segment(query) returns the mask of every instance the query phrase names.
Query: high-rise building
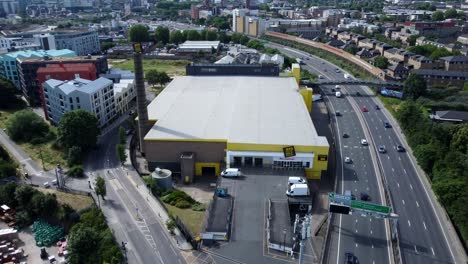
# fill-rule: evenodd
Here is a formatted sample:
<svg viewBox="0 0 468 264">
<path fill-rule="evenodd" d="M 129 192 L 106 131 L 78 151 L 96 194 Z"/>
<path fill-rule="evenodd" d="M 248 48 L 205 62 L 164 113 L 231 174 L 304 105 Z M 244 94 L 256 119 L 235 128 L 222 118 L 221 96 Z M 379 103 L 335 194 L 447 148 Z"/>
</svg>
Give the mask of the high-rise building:
<svg viewBox="0 0 468 264">
<path fill-rule="evenodd" d="M 95 115 L 98 120 L 101 127 L 108 125 L 116 116 L 116 107 L 114 95 L 114 83 L 110 80 L 102 77 L 92 81 L 80 78 L 68 81 L 64 81 L 52 79 L 46 81 L 43 85 L 44 94 L 48 116 L 52 124 L 57 125 L 64 114 L 77 109 L 83 109 Z"/>
<path fill-rule="evenodd" d="M 40 45 L 44 50 L 55 50 L 56 48 L 55 40 L 55 36 L 47 33 L 48 34 L 41 34 L 35 35 L 33 36 L 36 43 Z"/>
<path fill-rule="evenodd" d="M 97 31 L 72 31 L 70 32 L 61 32 L 58 34 L 54 34 L 57 49 L 69 49 L 75 51 L 78 56 L 81 56 L 91 54 L 97 54 L 100 50 L 100 46 L 99 39 Z"/>
<path fill-rule="evenodd" d="M 35 58 L 23 58 L 17 59 L 17 67 L 21 90 L 32 106 L 36 106 L 41 104 L 41 82 L 38 82 L 37 72 L 40 67 L 48 67 L 54 65 L 63 65 L 89 63 L 94 64 L 94 75 L 99 77 L 99 74 L 106 73 L 108 70 L 107 58 L 104 56 L 76 56 L 72 57 L 57 57 Z M 57 77 L 56 79 L 62 80 Z M 71 78 L 68 78 L 69 81 Z"/>
</svg>

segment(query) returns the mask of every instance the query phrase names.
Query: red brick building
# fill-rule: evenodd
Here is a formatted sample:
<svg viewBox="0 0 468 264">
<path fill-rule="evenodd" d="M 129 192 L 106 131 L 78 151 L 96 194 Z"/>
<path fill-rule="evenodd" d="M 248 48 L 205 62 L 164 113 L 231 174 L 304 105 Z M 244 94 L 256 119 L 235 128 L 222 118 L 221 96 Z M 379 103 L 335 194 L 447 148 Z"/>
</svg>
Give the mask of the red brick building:
<svg viewBox="0 0 468 264">
<path fill-rule="evenodd" d="M 48 119 L 47 109 L 46 108 L 44 94 L 42 84 L 49 79 L 53 79 L 65 81 L 66 80 L 73 80 L 76 78 L 80 78 L 88 80 L 97 80 L 96 66 L 92 63 L 78 63 L 76 64 L 51 64 L 46 67 L 42 67 L 38 68 L 37 73 L 37 82 L 40 87 L 40 92 L 41 104 L 44 110 L 45 116 Z"/>
</svg>

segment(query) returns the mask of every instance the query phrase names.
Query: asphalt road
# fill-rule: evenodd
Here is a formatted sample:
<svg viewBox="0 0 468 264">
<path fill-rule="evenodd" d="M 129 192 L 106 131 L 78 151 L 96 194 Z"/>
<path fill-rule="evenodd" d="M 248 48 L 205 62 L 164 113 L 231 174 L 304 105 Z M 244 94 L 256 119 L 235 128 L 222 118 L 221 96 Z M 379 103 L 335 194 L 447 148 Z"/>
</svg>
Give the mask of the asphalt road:
<svg viewBox="0 0 468 264">
<path fill-rule="evenodd" d="M 361 109 L 364 105 L 370 111 L 363 114 L 366 128 L 371 135 L 369 147 L 375 148 L 382 144 L 386 147 L 387 153 L 378 155 L 378 159 L 383 169 L 383 175 L 386 179 L 392 197 L 393 211 L 400 215 L 398 227 L 402 259 L 403 263 L 463 263 L 463 253 L 459 254 L 452 249 L 453 245 L 449 245 L 449 234 L 441 216 L 439 215 L 431 192 L 421 179 L 414 161 L 407 152 L 396 152 L 396 145 L 400 144 L 408 149 L 398 126 L 385 110 L 375 110 L 375 104 L 382 106 L 372 93 L 368 87 L 358 86 L 342 86 L 346 97 L 340 99 L 329 97 L 330 104 L 337 108 L 345 107 L 349 111 L 350 101 Z M 318 58 L 309 56 L 310 60 L 305 60 L 305 68 L 310 67 L 315 72 L 335 80 L 344 79 L 343 72 L 339 73 L 334 72 L 337 67 Z M 346 130 L 359 125 L 351 116 L 361 114 L 351 110 L 349 116 L 345 114 L 339 118 L 337 123 L 340 130 Z M 364 258 L 354 251 L 362 263 L 372 263 L 371 250 L 366 253 Z M 304 57 L 303 52 L 298 53 L 289 48 L 284 49 L 280 47 L 287 55 L 297 57 Z M 342 156 L 346 156 L 347 139 L 341 138 Z M 384 128 L 383 121 L 388 120 L 394 128 Z M 373 166 L 368 158 L 363 163 L 367 166 Z M 347 226 L 347 221 L 343 221 L 341 229 L 345 230 Z M 343 185 L 347 187 L 348 182 L 345 177 Z M 341 242 L 345 247 L 349 246 L 349 242 Z M 356 137 L 350 133 L 350 140 Z M 338 184 L 338 190 L 344 188 Z M 331 235 L 332 241 L 337 236 Z M 380 259 L 374 263 L 382 263 Z M 358 91 L 362 96 L 355 95 Z M 328 252 L 333 252 L 334 246 Z M 340 123 L 340 119 L 347 121 Z M 358 239 L 356 233 L 353 238 Z M 343 220 L 348 216 L 342 216 Z M 342 102 L 336 104 L 337 100 Z M 342 255 L 340 250 L 338 256 Z M 362 131 L 362 127 L 358 129 Z"/>
</svg>

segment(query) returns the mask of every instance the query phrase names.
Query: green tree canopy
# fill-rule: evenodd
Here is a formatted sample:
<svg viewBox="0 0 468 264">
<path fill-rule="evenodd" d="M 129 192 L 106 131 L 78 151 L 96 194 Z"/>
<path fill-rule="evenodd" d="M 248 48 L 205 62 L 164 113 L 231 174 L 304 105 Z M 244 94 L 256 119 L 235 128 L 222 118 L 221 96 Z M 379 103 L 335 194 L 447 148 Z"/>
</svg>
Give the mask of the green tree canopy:
<svg viewBox="0 0 468 264">
<path fill-rule="evenodd" d="M 125 145 L 121 144 L 117 144 L 116 147 L 116 153 L 118 158 L 122 165 L 126 160 L 127 156 L 125 150 Z"/>
<path fill-rule="evenodd" d="M 69 255 L 68 259 L 69 263 L 73 264 L 92 263 L 100 263 L 98 254 L 97 254 L 99 247 L 99 235 L 93 228 L 85 226 L 81 224 L 76 224 L 71 230 L 68 239 L 68 243 Z"/>
<path fill-rule="evenodd" d="M 145 74 L 145 78 L 148 83 L 149 84 L 153 86 L 157 84 L 158 82 L 158 76 L 159 72 L 155 69 L 150 69 L 152 70 L 148 70 Z"/>
<path fill-rule="evenodd" d="M 106 193 L 107 193 L 105 181 L 103 177 L 102 176 L 98 176 L 96 179 L 95 184 L 95 191 L 97 195 L 102 197 L 103 200 L 105 200 Z"/>
<path fill-rule="evenodd" d="M 427 88 L 426 83 L 423 77 L 419 75 L 415 74 L 410 74 L 408 78 L 405 81 L 405 86 L 403 90 L 406 97 L 415 100 L 426 93 Z"/>
<path fill-rule="evenodd" d="M 37 115 L 33 112 L 28 110 L 22 110 L 13 114 L 9 119 L 6 126 L 7 132 L 12 139 L 16 141 L 24 141 L 28 142 L 36 138 L 45 137 L 49 130 L 48 126 L 42 118 Z"/>
<path fill-rule="evenodd" d="M 149 33 L 147 27 L 143 25 L 134 25 L 136 26 L 132 26 L 129 31 L 129 40 L 132 42 L 146 42 L 150 40 Z"/>
<path fill-rule="evenodd" d="M 162 72 L 158 72 L 157 77 L 157 83 L 161 85 L 162 86 L 163 86 L 171 80 L 171 78 L 166 74 L 168 73 Z"/>
<path fill-rule="evenodd" d="M 185 37 L 183 33 L 182 35 L 182 32 L 177 30 L 178 31 L 172 31 L 170 34 L 170 38 L 169 42 L 175 44 L 179 44 L 185 41 Z"/>
<path fill-rule="evenodd" d="M 19 206 L 25 210 L 29 211 L 31 208 L 31 200 L 34 195 L 37 191 L 30 186 L 26 185 L 23 185 L 16 188 L 14 196 Z"/>
<path fill-rule="evenodd" d="M 454 8 L 450 8 L 452 9 L 447 9 L 444 13 L 444 15 L 445 19 L 452 18 L 456 18 L 458 17 L 458 13 L 456 9 Z"/>
<path fill-rule="evenodd" d="M 215 31 L 210 30 L 206 32 L 206 37 L 205 39 L 209 41 L 213 41 L 217 39 L 218 35 Z"/>
<path fill-rule="evenodd" d="M 353 55 L 354 55 L 358 52 L 358 48 L 354 45 L 350 45 L 348 46 L 347 46 L 344 50 L 349 53 Z"/>
<path fill-rule="evenodd" d="M 246 45 L 249 41 L 250 40 L 246 35 L 242 35 L 239 40 L 239 43 L 243 45 Z"/>
<path fill-rule="evenodd" d="M 432 20 L 436 21 L 440 21 L 444 20 L 444 13 L 441 11 L 434 11 L 436 12 L 432 13 Z"/>
<path fill-rule="evenodd" d="M 375 66 L 381 69 L 386 69 L 388 67 L 389 63 L 388 59 L 387 58 L 382 56 L 379 56 L 375 58 L 374 63 Z"/>
<path fill-rule="evenodd" d="M 59 140 L 67 149 L 73 146 L 77 146 L 81 147 L 82 151 L 86 152 L 90 149 L 95 147 L 97 143 L 97 138 L 100 133 L 100 129 L 98 120 L 93 114 L 81 109 L 77 110 L 71 111 L 63 115 L 60 121 L 58 128 L 58 136 Z"/>
<path fill-rule="evenodd" d="M 16 96 L 17 92 L 17 91 L 14 86 L 9 80 L 5 79 L 2 77 L 0 77 L 0 104 L 1 108 L 6 109 L 10 109 L 19 108 L 23 106 L 24 102 Z"/>
<path fill-rule="evenodd" d="M 187 40 L 193 41 L 200 40 L 201 38 L 200 32 L 199 34 L 198 31 L 194 30 L 188 30 L 187 35 Z"/>
<path fill-rule="evenodd" d="M 163 43 L 165 46 L 165 44 L 169 43 L 170 36 L 170 32 L 168 28 L 166 27 L 158 26 L 155 31 L 155 35 L 156 41 L 159 43 Z"/>
<path fill-rule="evenodd" d="M 81 164 L 82 158 L 82 152 L 81 147 L 77 146 L 73 146 L 68 149 L 67 158 L 67 163 L 69 167 L 76 165 Z"/>
</svg>

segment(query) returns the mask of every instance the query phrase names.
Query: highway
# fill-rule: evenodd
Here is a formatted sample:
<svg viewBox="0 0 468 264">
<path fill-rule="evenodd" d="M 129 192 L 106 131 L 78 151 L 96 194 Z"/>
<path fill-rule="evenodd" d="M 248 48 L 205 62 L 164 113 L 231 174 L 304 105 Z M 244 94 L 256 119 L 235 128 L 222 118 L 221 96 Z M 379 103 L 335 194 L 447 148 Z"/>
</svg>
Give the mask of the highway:
<svg viewBox="0 0 468 264">
<path fill-rule="evenodd" d="M 337 192 L 354 187 L 359 191 L 366 187 L 375 188 L 375 184 L 369 183 L 362 179 L 364 171 L 358 168 L 357 154 L 362 161 L 362 166 L 370 167 L 374 166 L 372 160 L 358 153 L 359 146 L 351 155 L 349 146 L 355 147 L 365 131 L 369 136 L 369 148 L 376 148 L 380 145 L 385 145 L 387 153 L 376 155 L 378 163 L 383 170 L 383 176 L 387 181 L 393 206 L 393 212 L 400 215 L 398 227 L 402 263 L 462 263 L 466 261 L 464 254 L 458 245 L 451 226 L 446 223 L 447 219 L 438 206 L 429 185 L 420 173 L 415 160 L 408 152 L 396 152 L 396 145 L 401 145 L 410 150 L 400 130 L 398 125 L 368 87 L 360 86 L 342 86 L 345 97 L 340 99 L 332 96 L 324 96 L 331 109 L 340 110 L 344 115 L 336 118 L 337 135 L 339 134 L 338 150 L 342 152 L 342 157 L 349 154 L 354 161 L 352 165 L 356 165 L 357 182 L 350 181 L 346 164 L 344 168 L 344 177 L 341 181 L 339 173 Z M 374 253 L 376 249 L 361 252 L 359 248 L 363 239 L 383 239 L 384 235 L 380 236 L 360 233 L 360 229 L 347 240 L 346 236 L 350 223 L 349 216 L 340 216 L 334 218 L 342 221 L 337 236 L 335 229 L 330 230 L 330 246 L 326 260 L 330 263 L 339 263 L 347 249 L 352 248 L 352 238 L 358 246 L 352 250 L 362 263 L 382 263 L 388 261 L 388 257 L 384 257 L 384 253 Z M 279 49 L 288 56 L 297 57 L 309 57 L 304 62 L 304 68 L 321 75 L 328 79 L 344 79 L 344 74 L 335 72 L 336 66 L 325 61 L 302 52 L 270 43 L 268 44 Z M 385 128 L 383 121 L 388 121 L 393 128 Z M 367 218 L 353 216 L 351 219 L 362 221 Z M 330 88 L 323 87 L 325 94 L 331 95 Z M 341 135 L 349 130 L 350 137 L 346 139 Z M 368 181 L 378 181 L 373 173 Z M 370 112 L 361 112 L 364 105 Z M 372 197 L 377 198 L 376 193 L 368 192 Z M 376 110 L 375 105 L 381 106 L 382 110 Z M 361 122 L 356 120 L 359 114 Z M 372 202 L 379 202 L 376 198 Z"/>
</svg>

